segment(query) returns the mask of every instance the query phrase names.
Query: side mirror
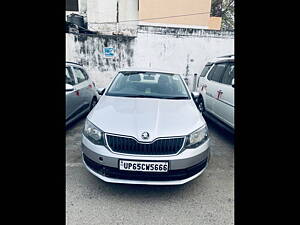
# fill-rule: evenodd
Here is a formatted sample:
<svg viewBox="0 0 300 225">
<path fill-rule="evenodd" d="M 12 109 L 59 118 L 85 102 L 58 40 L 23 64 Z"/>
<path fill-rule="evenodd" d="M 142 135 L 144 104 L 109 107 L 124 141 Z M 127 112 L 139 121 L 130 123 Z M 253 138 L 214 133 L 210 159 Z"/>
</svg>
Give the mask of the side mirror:
<svg viewBox="0 0 300 225">
<path fill-rule="evenodd" d="M 66 91 L 74 91 L 75 90 L 74 86 L 70 85 L 71 84 L 66 84 L 65 89 L 66 87 Z"/>
<path fill-rule="evenodd" d="M 234 81 L 234 77 L 232 80 L 232 87 L 235 87 Z"/>
<path fill-rule="evenodd" d="M 191 93 L 192 95 L 193 99 L 197 104 L 199 99 L 200 93 L 199 92 L 193 92 Z"/>
<path fill-rule="evenodd" d="M 99 95 L 103 95 L 106 89 L 104 88 L 98 88 L 97 91 Z"/>
</svg>

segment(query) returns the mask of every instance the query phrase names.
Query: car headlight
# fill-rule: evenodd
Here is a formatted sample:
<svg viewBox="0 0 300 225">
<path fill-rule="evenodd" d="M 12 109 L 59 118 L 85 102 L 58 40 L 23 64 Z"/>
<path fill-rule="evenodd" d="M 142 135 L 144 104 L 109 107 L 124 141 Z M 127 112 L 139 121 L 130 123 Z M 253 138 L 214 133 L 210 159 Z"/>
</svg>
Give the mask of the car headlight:
<svg viewBox="0 0 300 225">
<path fill-rule="evenodd" d="M 204 125 L 204 126 L 198 129 L 189 135 L 188 134 L 186 143 L 185 148 L 195 148 L 199 146 L 203 143 L 208 139 L 208 129 L 206 125 Z"/>
<path fill-rule="evenodd" d="M 84 125 L 83 135 L 89 140 L 93 143 L 99 145 L 104 145 L 104 132 L 102 131 L 86 119 L 85 126 Z"/>
</svg>

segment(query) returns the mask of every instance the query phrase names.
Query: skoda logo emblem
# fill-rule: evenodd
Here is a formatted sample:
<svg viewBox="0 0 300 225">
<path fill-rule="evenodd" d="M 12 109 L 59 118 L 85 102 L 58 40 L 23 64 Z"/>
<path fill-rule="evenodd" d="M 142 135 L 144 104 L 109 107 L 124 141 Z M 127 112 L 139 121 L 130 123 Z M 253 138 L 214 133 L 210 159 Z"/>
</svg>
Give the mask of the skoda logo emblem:
<svg viewBox="0 0 300 225">
<path fill-rule="evenodd" d="M 141 139 L 145 139 L 144 140 L 149 138 L 149 136 L 150 136 L 148 132 L 143 132 L 141 136 L 143 138 Z"/>
</svg>

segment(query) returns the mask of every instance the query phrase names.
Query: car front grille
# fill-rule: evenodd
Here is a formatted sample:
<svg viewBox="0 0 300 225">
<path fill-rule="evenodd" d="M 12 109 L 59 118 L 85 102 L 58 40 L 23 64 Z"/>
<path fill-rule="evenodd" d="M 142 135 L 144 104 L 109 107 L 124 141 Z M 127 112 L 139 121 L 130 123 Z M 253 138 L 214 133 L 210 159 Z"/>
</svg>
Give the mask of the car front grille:
<svg viewBox="0 0 300 225">
<path fill-rule="evenodd" d="M 158 139 L 155 141 L 151 143 L 142 143 L 138 142 L 134 139 L 129 137 L 123 137 L 111 135 L 106 134 L 107 139 L 107 143 L 111 150 L 115 152 L 128 154 L 151 155 L 166 155 L 175 154 L 179 152 L 179 151 L 182 147 L 184 142 L 184 138 L 183 137 L 175 138 L 166 138 Z"/>
</svg>

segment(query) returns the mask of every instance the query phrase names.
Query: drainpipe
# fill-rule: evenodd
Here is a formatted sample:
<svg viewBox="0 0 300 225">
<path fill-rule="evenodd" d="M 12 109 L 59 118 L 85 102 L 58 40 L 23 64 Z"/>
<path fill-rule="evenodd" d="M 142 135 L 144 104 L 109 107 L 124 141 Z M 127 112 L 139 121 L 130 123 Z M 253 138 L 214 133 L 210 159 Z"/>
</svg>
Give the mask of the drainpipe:
<svg viewBox="0 0 300 225">
<path fill-rule="evenodd" d="M 117 38 L 116 36 L 117 45 L 115 49 L 117 52 L 117 50 L 119 47 L 119 0 L 117 0 L 117 6 L 116 21 L 116 34 Z M 120 69 L 120 60 L 118 60 L 118 66 Z M 114 63 L 116 59 L 117 58 L 114 58 Z M 116 55 L 116 52 L 115 53 Z"/>
<path fill-rule="evenodd" d="M 118 25 L 119 22 L 119 0 L 117 0 L 117 8 L 116 21 Z"/>
<path fill-rule="evenodd" d="M 193 89 L 191 90 L 195 91 L 196 89 L 197 75 L 197 73 L 194 74 L 193 85 Z"/>
</svg>

